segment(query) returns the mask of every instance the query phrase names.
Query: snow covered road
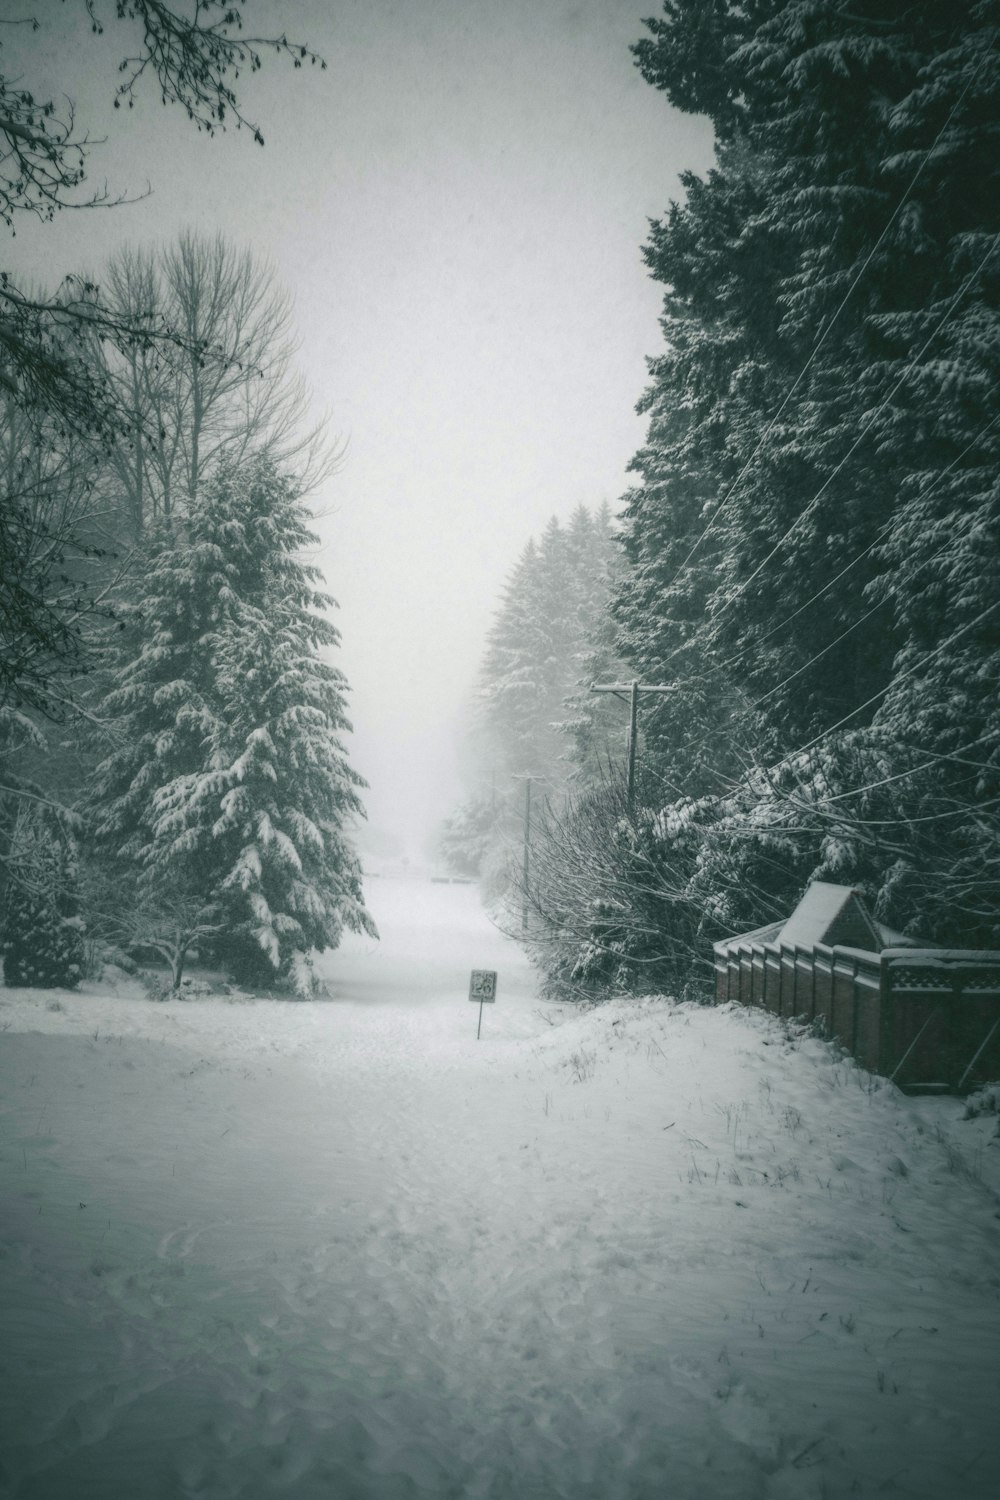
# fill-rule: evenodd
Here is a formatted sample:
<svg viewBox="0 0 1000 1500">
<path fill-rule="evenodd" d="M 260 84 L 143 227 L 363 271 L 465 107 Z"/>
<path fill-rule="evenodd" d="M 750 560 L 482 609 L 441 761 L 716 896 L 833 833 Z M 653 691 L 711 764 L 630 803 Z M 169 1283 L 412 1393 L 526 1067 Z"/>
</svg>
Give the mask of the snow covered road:
<svg viewBox="0 0 1000 1500">
<path fill-rule="evenodd" d="M 808 1038 L 790 1039 L 764 1016 L 659 1003 L 617 1003 L 583 1015 L 540 1005 L 520 953 L 488 925 L 470 888 L 378 881 L 369 892 L 384 944 L 354 938 L 324 964 L 334 999 L 310 1004 L 209 1000 L 154 1005 L 129 990 L 71 996 L 0 990 L 0 1380 L 0 1494 L 21 1500 L 265 1500 L 394 1500 L 413 1496 L 598 1500 L 802 1500 L 888 1493 L 926 1500 L 999 1492 L 1000 1264 L 992 1118 L 962 1122 L 959 1103 L 906 1101 Z M 500 969 L 499 1003 L 485 1012 L 482 1042 L 465 991 L 472 966 Z"/>
</svg>

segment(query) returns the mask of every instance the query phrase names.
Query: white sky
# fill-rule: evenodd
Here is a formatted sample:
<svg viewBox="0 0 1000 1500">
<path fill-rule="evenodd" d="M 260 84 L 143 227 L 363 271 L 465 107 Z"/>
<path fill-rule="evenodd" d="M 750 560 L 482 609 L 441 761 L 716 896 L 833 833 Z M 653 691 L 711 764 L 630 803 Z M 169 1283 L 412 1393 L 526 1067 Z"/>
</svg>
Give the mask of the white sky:
<svg viewBox="0 0 1000 1500">
<path fill-rule="evenodd" d="M 222 233 L 270 258 L 295 299 L 303 372 L 336 431 L 350 439 L 347 463 L 322 494 L 323 568 L 340 605 L 341 665 L 351 683 L 352 761 L 372 785 L 366 799 L 372 823 L 417 845 L 460 796 L 457 767 L 463 715 L 498 592 L 521 547 L 554 514 L 619 498 L 644 426 L 633 410 L 646 381 L 644 357 L 657 351 L 660 294 L 640 259 L 648 221 L 680 193 L 678 172 L 712 162 L 708 122 L 679 115 L 637 74 L 628 47 L 658 4 L 627 0 L 248 0 L 247 31 L 308 40 L 329 62 L 325 73 L 268 59 L 262 74 L 242 80 L 244 112 L 261 124 L 267 145 L 258 149 L 245 131 L 207 140 L 149 90 L 130 116 L 110 109 L 126 35 L 106 0 L 107 34 L 92 38 L 81 0 L 62 6 L 24 2 L 23 13 L 43 16 L 42 32 L 6 31 L 5 50 L 19 49 L 25 88 L 72 96 L 91 135 L 109 138 L 91 157 L 91 179 L 117 190 L 154 188 L 145 201 L 110 211 L 64 214 L 52 225 L 20 224 L 0 263 L 50 284 L 72 270 L 96 270 L 121 243 L 171 239 L 182 227 Z"/>
</svg>

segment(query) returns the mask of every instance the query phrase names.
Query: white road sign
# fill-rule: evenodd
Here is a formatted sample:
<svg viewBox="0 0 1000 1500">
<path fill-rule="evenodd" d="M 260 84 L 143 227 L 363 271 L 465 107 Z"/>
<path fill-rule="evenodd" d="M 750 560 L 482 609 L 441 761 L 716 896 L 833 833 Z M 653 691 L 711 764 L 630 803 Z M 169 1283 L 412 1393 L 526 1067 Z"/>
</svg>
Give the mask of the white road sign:
<svg viewBox="0 0 1000 1500">
<path fill-rule="evenodd" d="M 497 984 L 497 971 L 473 970 L 471 974 L 469 994 L 469 999 L 474 1002 L 483 1003 L 495 1003 Z"/>
</svg>

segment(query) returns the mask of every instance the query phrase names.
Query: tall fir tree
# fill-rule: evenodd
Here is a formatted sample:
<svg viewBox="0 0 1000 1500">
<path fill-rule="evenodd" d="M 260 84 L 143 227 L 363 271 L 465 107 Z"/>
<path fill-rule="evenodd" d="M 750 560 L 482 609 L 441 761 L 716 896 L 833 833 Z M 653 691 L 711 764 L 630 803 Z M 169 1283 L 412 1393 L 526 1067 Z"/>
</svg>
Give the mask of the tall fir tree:
<svg viewBox="0 0 1000 1500">
<path fill-rule="evenodd" d="M 266 457 L 221 466 L 183 523 L 157 531 L 150 545 L 144 599 L 126 610 L 116 642 L 112 689 L 105 706 L 116 731 L 117 748 L 97 769 L 93 792 L 98 840 L 110 857 L 134 870 L 139 893 L 155 907 L 157 896 L 193 901 L 222 928 L 215 944 L 237 978 L 257 981 L 287 974 L 298 956 L 336 946 L 344 927 L 375 933 L 362 898 L 360 868 L 347 830 L 362 811 L 358 793 L 364 784 L 348 763 L 340 735 L 349 727 L 344 712 L 345 678 L 323 657 L 340 639 L 325 613 L 334 602 L 318 588 L 319 571 L 302 560 L 302 552 L 317 542 L 294 486 Z"/>
<path fill-rule="evenodd" d="M 619 544 L 607 504 L 592 512 L 580 504 L 564 525 L 553 516 L 539 539 L 530 538 L 507 579 L 486 641 L 479 677 L 472 749 L 479 766 L 480 789 L 447 820 L 441 849 L 457 872 L 503 865 L 500 848 L 522 816 L 521 776 L 540 781 L 542 795 L 559 800 L 570 782 L 598 767 L 621 717 L 595 710 L 586 688 L 606 659 L 607 607 Z"/>
<path fill-rule="evenodd" d="M 480 721 L 489 759 L 503 775 L 529 773 L 562 785 L 573 772 L 572 733 L 579 715 L 581 688 L 604 623 L 617 542 L 606 506 L 593 514 L 580 505 L 565 526 L 553 516 L 539 541 L 528 542 L 507 582 L 487 639 L 480 676 Z"/>
<path fill-rule="evenodd" d="M 815 873 L 865 883 L 894 923 L 981 940 L 1000 926 L 1000 905 L 980 809 L 998 789 L 1000 758 L 997 543 L 1000 523 L 995 406 L 1000 360 L 1000 161 L 995 150 L 1000 81 L 997 0 L 909 5 L 893 0 L 846 8 L 833 0 L 669 0 L 634 51 L 642 74 L 681 108 L 709 115 L 718 134 L 718 167 L 704 179 L 686 176 L 687 199 L 653 227 L 645 256 L 664 287 L 665 353 L 651 364 L 648 441 L 634 462 L 640 481 L 626 497 L 624 544 L 630 566 L 615 598 L 621 648 L 637 673 L 675 682 L 678 692 L 651 716 L 651 749 L 661 768 L 710 753 L 716 770 L 739 781 L 739 760 L 798 767 L 767 782 L 744 781 L 739 800 L 747 816 L 783 786 L 782 822 L 796 798 L 818 806 L 837 797 L 844 824 L 810 823 Z M 861 787 L 898 776 L 890 805 L 866 806 Z M 711 765 L 687 765 L 686 791 L 709 791 Z M 932 840 L 914 832 L 924 819 L 938 831 Z"/>
<path fill-rule="evenodd" d="M 0 923 L 0 955 L 3 959 L 4 981 L 7 986 L 76 988 L 84 974 L 84 923 L 80 913 L 77 855 L 74 839 L 53 811 L 37 803 L 25 802 L 20 806 L 6 853 L 6 875 L 2 919 Z"/>
</svg>

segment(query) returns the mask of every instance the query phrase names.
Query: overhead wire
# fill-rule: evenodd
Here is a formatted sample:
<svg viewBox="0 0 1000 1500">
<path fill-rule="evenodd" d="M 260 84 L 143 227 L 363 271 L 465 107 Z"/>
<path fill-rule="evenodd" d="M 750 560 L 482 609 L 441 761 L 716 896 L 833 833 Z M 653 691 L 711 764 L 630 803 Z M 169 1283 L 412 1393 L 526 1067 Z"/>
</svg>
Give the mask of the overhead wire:
<svg viewBox="0 0 1000 1500">
<path fill-rule="evenodd" d="M 896 396 L 938 334 L 950 319 L 958 305 L 1000 246 L 1000 231 L 998 231 L 985 255 L 955 293 L 942 316 L 889 393 L 869 417 L 862 431 L 807 505 L 796 517 L 749 577 L 738 584 L 734 593 L 722 602 L 724 608 L 730 607 L 735 600 L 743 594 L 806 518 L 873 428 L 877 418 Z"/>
<path fill-rule="evenodd" d="M 836 637 L 811 656 L 808 660 L 753 702 L 751 708 L 757 708 L 775 693 L 799 676 L 882 608 L 889 596 L 899 594 L 898 585 L 891 583 L 887 585 L 887 593 L 860 617 L 847 627 Z M 937 549 L 926 561 L 934 562 L 948 553 L 951 547 L 950 540 Z"/>
<path fill-rule="evenodd" d="M 814 747 L 865 709 L 873 705 L 896 687 L 899 682 L 908 678 L 953 646 L 956 642 L 995 612 L 1000 606 L 1000 598 L 984 610 L 974 619 L 968 622 L 931 651 L 900 673 L 896 674 L 891 682 L 840 719 L 822 731 L 811 740 L 794 750 L 784 753 L 781 757 L 781 763 L 788 764 Z M 869 785 L 851 789 L 837 796 L 837 800 L 847 796 L 862 794 L 866 791 L 875 789 L 887 782 L 876 782 Z M 685 744 L 681 749 L 699 748 L 708 742 L 710 735 L 706 734 L 700 738 L 696 737 Z M 837 642 L 832 642 L 795 673 L 784 681 L 790 681 Z M 772 689 L 760 699 L 749 705 L 751 709 L 758 707 L 761 702 L 779 687 L 786 684 L 783 682 Z M 887 779 L 897 780 L 927 767 L 917 767 Z M 867 618 L 867 615 L 847 629 L 837 640 L 848 634 Z M 970 749 L 987 737 L 983 735 L 966 747 Z M 998 769 L 983 762 L 983 769 L 995 770 Z M 867 613 L 873 613 L 881 606 L 882 600 Z M 824 803 L 834 799 L 823 799 Z M 941 758 L 954 759 L 958 757 L 946 757 Z M 908 820 L 895 820 L 902 823 Z M 723 776 L 723 780 L 732 780 Z"/>
<path fill-rule="evenodd" d="M 879 413 L 893 398 L 913 370 L 928 347 L 953 314 L 956 307 L 1000 245 L 1000 231 L 994 237 L 988 250 L 952 298 L 945 312 L 886 398 L 882 402 L 848 452 L 804 509 L 800 513 L 750 577 L 737 587 L 737 592 L 725 603 L 730 604 L 758 575 L 813 507 L 867 434 Z M 873 614 L 881 605 L 881 601 L 861 618 L 781 682 L 777 684 L 752 706 L 756 706 L 798 676 L 836 644 Z M 929 495 L 947 475 L 1000 419 L 997 413 L 935 480 L 925 493 Z M 825 585 L 783 622 L 772 629 L 764 639 L 769 638 L 825 593 L 836 579 Z M 689 685 L 710 685 L 710 678 L 703 673 L 677 683 L 678 690 Z M 880 539 L 876 538 L 841 571 L 838 578 L 851 569 Z M 667 664 L 692 644 L 694 637 L 672 650 L 664 659 L 663 666 Z M 719 666 L 716 670 L 725 670 L 740 660 L 748 648 L 743 648 L 738 654 Z M 870 699 L 848 714 L 848 719 L 875 700 Z M 893 527 L 891 522 L 880 536 L 887 534 Z M 841 720 L 827 732 L 831 732 L 846 720 Z M 935 556 L 948 549 L 943 548 Z"/>
<path fill-rule="evenodd" d="M 894 522 L 890 522 L 872 541 L 834 576 L 791 614 L 765 634 L 740 650 L 725 661 L 714 666 L 716 672 L 728 671 L 742 660 L 750 649 L 755 649 L 779 632 L 819 599 L 854 567 L 893 530 Z M 747 706 L 752 710 L 757 708 L 776 692 L 800 675 L 881 608 L 884 600 L 880 601 L 799 667 Z M 928 498 L 945 478 L 1000 420 L 999 412 L 980 431 L 951 463 L 935 477 L 934 481 L 922 492 L 922 499 Z M 694 686 L 709 687 L 714 684 L 706 672 L 680 680 L 675 685 L 678 691 Z M 714 731 L 700 736 L 693 736 L 680 747 L 681 751 L 700 748 L 708 743 Z M 934 561 L 948 550 L 949 542 L 932 555 L 929 561 Z"/>
<path fill-rule="evenodd" d="M 777 634 L 823 596 L 877 546 L 889 536 L 895 528 L 896 521 L 892 518 L 879 533 L 836 574 L 789 615 L 775 625 L 762 636 L 755 637 L 752 643 L 740 648 L 734 655 L 717 665 L 716 670 L 726 671 L 740 662 L 750 649 L 756 649 Z M 934 479 L 920 494 L 921 501 L 929 498 L 948 475 L 983 439 L 1000 420 L 1000 411 L 970 440 L 966 446 Z"/>
<path fill-rule="evenodd" d="M 926 770 L 937 757 L 932 757 L 921 764 L 882 778 L 863 786 L 852 788 L 823 798 L 823 805 L 825 806 L 890 785 Z M 981 743 L 986 736 L 979 737 L 964 748 L 970 749 Z M 987 763 L 983 763 L 985 769 L 1000 771 L 1000 767 L 990 767 Z"/>
<path fill-rule="evenodd" d="M 670 588 L 676 582 L 739 487 L 790 401 L 801 384 L 879 249 L 907 202 L 924 170 L 981 72 L 991 51 L 994 37 L 983 51 L 983 56 L 921 160 L 912 178 L 832 316 L 818 335 L 804 365 L 762 433 L 736 478 L 710 516 L 705 526 L 674 575 Z"/>
<path fill-rule="evenodd" d="M 984 610 L 974 619 L 955 632 L 933 650 L 893 678 L 891 682 L 798 749 L 792 755 L 802 754 L 868 707 L 877 702 L 904 680 L 939 656 L 961 638 L 1000 608 L 1000 598 Z"/>
<path fill-rule="evenodd" d="M 989 249 L 952 297 L 944 313 L 908 365 L 892 389 L 870 416 L 860 434 L 808 503 L 798 514 L 747 579 L 740 581 L 722 603 L 722 609 L 729 609 L 775 556 L 814 508 L 830 485 L 870 432 L 877 418 L 898 393 L 938 334 L 951 318 L 960 302 L 1000 246 L 1000 230 L 993 237 Z M 695 643 L 696 637 L 692 636 L 669 652 L 662 662 L 664 667 Z M 995 416 L 979 436 L 984 435 L 999 418 Z M 978 440 L 978 436 L 954 462 L 958 461 Z M 825 591 L 825 587 L 812 597 L 818 598 Z M 949 471 L 944 470 L 941 479 Z M 811 598 L 802 608 L 811 603 Z"/>
<path fill-rule="evenodd" d="M 834 313 L 815 342 L 808 359 L 743 466 L 672 578 L 673 586 L 738 489 L 768 437 L 808 371 L 913 190 L 930 159 L 991 54 L 995 35 L 985 49 L 978 65 L 919 164 L 904 193 Z M 954 294 L 936 324 L 893 387 L 868 418 L 860 433 L 823 484 L 755 569 L 723 603 L 723 609 L 731 606 L 758 576 L 812 510 L 870 432 L 881 413 L 892 402 L 1000 246 L 1000 232 Z M 896 684 L 936 658 L 1000 606 L 1000 600 L 885 687 L 783 760 L 804 753 L 866 708 L 878 701 Z M 892 521 L 860 553 L 791 614 L 752 644 L 771 639 L 827 592 L 893 531 Z M 752 707 L 756 707 L 812 665 L 878 610 L 882 600 L 781 682 L 769 689 Z M 925 494 L 930 494 L 1000 420 L 998 413 L 933 481 Z M 709 677 L 702 673 L 677 683 L 678 690 L 693 685 L 711 686 Z M 715 670 L 726 670 L 739 662 L 750 648 L 745 646 Z M 664 666 L 696 642 L 691 636 L 664 659 Z M 707 744 L 709 735 L 687 741 L 684 750 Z M 857 795 L 869 788 L 858 788 L 841 795 Z"/>
</svg>

